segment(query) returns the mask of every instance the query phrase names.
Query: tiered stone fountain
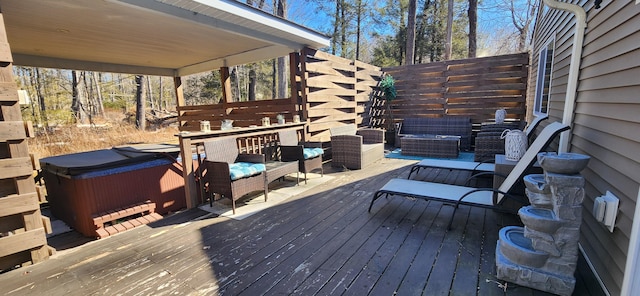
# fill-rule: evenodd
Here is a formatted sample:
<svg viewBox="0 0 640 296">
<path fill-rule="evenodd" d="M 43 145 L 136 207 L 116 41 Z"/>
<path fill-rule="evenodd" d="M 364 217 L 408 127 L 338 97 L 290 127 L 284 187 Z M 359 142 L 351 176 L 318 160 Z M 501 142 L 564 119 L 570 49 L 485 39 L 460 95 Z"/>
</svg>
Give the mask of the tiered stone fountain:
<svg viewBox="0 0 640 296">
<path fill-rule="evenodd" d="M 584 178 L 578 173 L 588 164 L 589 156 L 573 153 L 556 154 L 552 153 L 542 153 L 538 155 L 538 160 L 545 173 L 525 176 L 526 192 L 531 205 L 521 208 L 518 213 L 525 227 L 510 226 L 500 229 L 496 252 L 497 278 L 521 285 L 560 295 L 571 295 L 575 285 L 574 273 L 577 264 L 579 232 L 582 216 L 582 204 L 584 197 Z"/>
</svg>

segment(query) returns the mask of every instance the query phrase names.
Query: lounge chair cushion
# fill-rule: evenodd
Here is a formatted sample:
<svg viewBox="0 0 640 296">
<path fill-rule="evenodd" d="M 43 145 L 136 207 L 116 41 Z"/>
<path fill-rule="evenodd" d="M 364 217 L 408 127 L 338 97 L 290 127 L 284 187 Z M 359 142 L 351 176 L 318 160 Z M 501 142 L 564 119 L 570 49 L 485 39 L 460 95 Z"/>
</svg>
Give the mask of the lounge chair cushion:
<svg viewBox="0 0 640 296">
<path fill-rule="evenodd" d="M 237 162 L 239 163 L 235 163 L 229 164 L 230 176 L 231 180 L 237 180 L 242 178 L 251 176 L 259 174 L 266 170 L 265 164 L 259 163 Z"/>
<path fill-rule="evenodd" d="M 318 156 L 323 155 L 324 151 L 322 148 L 305 148 L 304 147 L 303 152 L 304 159 L 308 159 L 313 158 Z"/>
</svg>

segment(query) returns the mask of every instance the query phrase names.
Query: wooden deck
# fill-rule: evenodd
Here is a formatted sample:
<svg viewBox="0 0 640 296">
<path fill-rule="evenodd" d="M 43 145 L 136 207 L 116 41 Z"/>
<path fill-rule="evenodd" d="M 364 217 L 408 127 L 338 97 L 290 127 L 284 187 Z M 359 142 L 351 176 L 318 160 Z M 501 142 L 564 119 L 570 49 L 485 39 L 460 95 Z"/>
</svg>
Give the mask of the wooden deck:
<svg viewBox="0 0 640 296">
<path fill-rule="evenodd" d="M 365 170 L 337 172 L 327 165 L 324 172 L 335 178 L 287 201 L 240 221 L 207 215 L 203 210 L 194 209 L 173 215 L 156 222 L 99 240 L 88 240 L 73 232 L 54 237 L 48 241 L 58 252 L 48 261 L 0 274 L 0 285 L 5 295 L 261 295 L 524 295 L 548 295 L 542 292 L 511 284 L 504 286 L 495 277 L 495 248 L 499 229 L 504 226 L 518 224 L 518 217 L 480 208 L 462 206 L 457 212 L 452 230 L 445 229 L 453 208 L 440 203 L 396 197 L 378 199 L 371 213 L 366 212 L 373 193 L 391 178 L 407 176 L 412 161 L 384 159 Z M 426 180 L 457 182 L 466 179 L 467 173 L 426 168 L 416 178 Z M 579 277 L 575 295 L 590 295 Z"/>
</svg>

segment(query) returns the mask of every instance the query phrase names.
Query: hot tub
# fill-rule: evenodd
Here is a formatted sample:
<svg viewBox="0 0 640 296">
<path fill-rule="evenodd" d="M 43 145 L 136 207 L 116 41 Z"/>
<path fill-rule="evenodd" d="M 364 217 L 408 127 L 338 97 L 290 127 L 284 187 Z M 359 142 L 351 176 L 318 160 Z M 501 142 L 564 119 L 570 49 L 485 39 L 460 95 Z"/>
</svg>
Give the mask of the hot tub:
<svg viewBox="0 0 640 296">
<path fill-rule="evenodd" d="M 40 162 L 47 190 L 47 197 L 52 214 L 86 236 L 96 237 L 95 217 L 110 211 L 126 209 L 143 203 L 155 205 L 155 213 L 164 214 L 184 208 L 186 204 L 181 164 L 175 161 L 180 149 L 177 145 L 156 144 L 130 146 L 43 158 Z"/>
</svg>

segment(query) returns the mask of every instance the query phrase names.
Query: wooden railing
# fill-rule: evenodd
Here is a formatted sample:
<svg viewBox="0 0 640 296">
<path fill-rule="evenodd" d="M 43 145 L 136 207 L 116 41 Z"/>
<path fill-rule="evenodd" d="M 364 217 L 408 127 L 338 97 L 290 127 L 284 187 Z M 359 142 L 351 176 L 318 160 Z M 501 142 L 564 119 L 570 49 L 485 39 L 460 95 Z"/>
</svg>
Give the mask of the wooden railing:
<svg viewBox="0 0 640 296">
<path fill-rule="evenodd" d="M 239 127 L 247 127 L 253 125 L 261 125 L 261 119 L 264 117 L 269 117 L 272 123 L 276 123 L 276 116 L 281 113 L 287 122 L 291 122 L 296 111 L 296 105 L 289 98 L 285 99 L 265 100 L 258 101 L 236 102 L 223 104 L 176 107 L 179 112 L 180 131 L 196 131 L 200 130 L 200 121 L 206 120 L 210 121 L 211 129 L 219 131 L 222 120 L 228 119 L 234 121 L 233 125 Z"/>
<path fill-rule="evenodd" d="M 247 127 L 227 130 L 214 130 L 207 132 L 202 132 L 198 131 L 192 132 L 183 131 L 177 135 L 181 151 L 181 159 L 186 160 L 193 159 L 193 162 L 183 161 L 183 177 L 185 181 L 185 194 L 187 207 L 192 208 L 205 200 L 201 195 L 202 184 L 197 184 L 198 176 L 202 176 L 199 170 L 202 157 L 203 145 L 205 141 L 223 137 L 232 137 L 236 139 L 239 152 L 246 153 L 264 154 L 268 160 L 277 158 L 275 154 L 277 150 L 275 148 L 278 141 L 277 133 L 281 130 L 289 129 L 300 131 L 304 128 L 305 123 L 294 123 L 290 122 L 288 123 L 279 125 Z"/>
</svg>

